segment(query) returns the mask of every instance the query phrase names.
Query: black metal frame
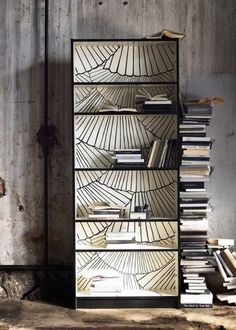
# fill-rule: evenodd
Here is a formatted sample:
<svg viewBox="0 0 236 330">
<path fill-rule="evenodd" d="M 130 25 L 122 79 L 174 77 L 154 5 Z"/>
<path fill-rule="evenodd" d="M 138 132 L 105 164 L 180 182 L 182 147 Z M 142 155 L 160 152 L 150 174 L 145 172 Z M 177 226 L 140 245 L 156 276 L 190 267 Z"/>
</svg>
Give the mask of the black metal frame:
<svg viewBox="0 0 236 330">
<path fill-rule="evenodd" d="M 177 168 L 171 168 L 177 170 L 177 213 L 178 243 L 178 249 L 168 249 L 168 251 L 176 251 L 178 254 L 178 264 L 177 268 L 178 274 L 178 296 L 170 296 L 144 297 L 140 296 L 134 297 L 76 297 L 75 294 L 73 298 L 74 304 L 74 308 L 141 308 L 159 307 L 180 308 L 181 277 L 180 274 L 180 223 L 179 218 L 180 214 L 179 201 L 179 175 L 180 153 L 179 117 L 180 112 L 179 109 L 179 39 L 173 39 L 176 43 L 176 80 L 178 81 L 167 83 L 157 82 L 148 84 L 158 85 L 165 84 L 175 84 L 177 87 L 177 100 L 176 111 L 169 113 L 177 116 Z M 101 115 L 97 113 L 74 113 L 74 86 L 85 85 L 85 83 L 75 82 L 74 81 L 74 67 L 73 46 L 75 42 L 115 42 L 113 41 L 120 42 L 128 41 L 132 42 L 143 41 L 151 41 L 146 39 L 71 39 L 71 86 L 72 108 L 72 141 L 74 141 L 74 115 Z M 74 147 L 73 145 L 72 159 L 73 183 L 72 191 L 73 197 L 73 241 L 74 251 L 73 276 L 74 294 L 76 291 L 76 269 L 75 260 L 76 252 L 85 250 L 82 249 L 76 249 L 75 234 L 75 195 L 74 191 L 75 183 L 75 172 L 77 171 L 86 170 L 83 168 L 75 168 L 74 155 Z M 94 83 L 86 83 L 88 85 L 130 85 L 141 84 L 138 82 L 126 83 L 105 83 L 98 82 Z M 127 169 L 109 169 L 119 171 L 128 170 L 128 166 Z M 95 170 L 99 170 L 99 168 L 94 169 L 89 167 L 90 171 Z M 156 168 L 159 170 L 167 170 L 167 168 Z M 142 170 L 150 170 L 147 168 L 142 168 Z M 167 40 L 158 40 L 158 42 L 165 41 Z M 154 168 L 149 169 L 154 171 Z M 102 252 L 107 251 L 103 249 Z M 108 252 L 112 251 L 110 248 Z M 159 251 L 166 251 L 164 249 Z"/>
</svg>

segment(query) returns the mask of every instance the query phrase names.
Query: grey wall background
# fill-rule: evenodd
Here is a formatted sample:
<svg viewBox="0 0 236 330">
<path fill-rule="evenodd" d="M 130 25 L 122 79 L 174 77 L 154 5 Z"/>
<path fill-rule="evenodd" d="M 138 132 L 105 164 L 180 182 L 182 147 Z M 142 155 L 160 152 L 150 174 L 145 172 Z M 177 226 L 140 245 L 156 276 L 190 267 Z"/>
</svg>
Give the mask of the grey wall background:
<svg viewBox="0 0 236 330">
<path fill-rule="evenodd" d="M 190 96 L 220 96 L 225 98 L 225 105 L 216 108 L 209 133 L 215 140 L 212 157 L 215 169 L 208 188 L 213 211 L 210 218 L 210 235 L 227 237 L 236 239 L 236 113 L 235 109 L 236 57 L 236 1 L 232 0 L 80 0 L 49 0 L 49 121 L 52 140 L 49 157 L 49 262 L 66 264 L 72 262 L 72 231 L 71 110 L 70 57 L 70 38 L 139 38 L 166 28 L 186 33 L 186 37 L 180 44 L 180 79 L 182 94 Z M 5 181 L 6 195 L 0 199 L 0 264 L 40 264 L 43 260 L 44 233 L 43 226 L 43 153 L 40 144 L 40 128 L 43 124 L 44 84 L 44 0 L 0 0 L 0 157 L 0 177 Z"/>
</svg>

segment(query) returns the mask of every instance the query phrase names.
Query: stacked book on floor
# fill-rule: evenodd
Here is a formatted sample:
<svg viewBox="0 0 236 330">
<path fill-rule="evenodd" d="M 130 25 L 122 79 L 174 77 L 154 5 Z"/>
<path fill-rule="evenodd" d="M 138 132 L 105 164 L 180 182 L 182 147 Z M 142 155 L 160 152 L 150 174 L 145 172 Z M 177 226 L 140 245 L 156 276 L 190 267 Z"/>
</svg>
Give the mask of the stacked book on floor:
<svg viewBox="0 0 236 330">
<path fill-rule="evenodd" d="M 114 161 L 113 166 L 115 168 L 120 168 L 118 169 L 127 168 L 136 168 L 143 167 L 146 165 L 144 159 L 143 157 L 142 159 L 142 154 L 141 149 L 115 149 L 112 156 L 112 160 Z"/>
<path fill-rule="evenodd" d="M 182 112 L 183 117 L 179 127 L 180 131 L 182 152 L 180 171 L 180 234 L 181 256 L 181 266 L 183 277 L 183 291 L 181 295 L 181 303 L 182 307 L 212 307 L 213 296 L 207 287 L 204 274 L 215 271 L 207 246 L 207 241 L 208 221 L 207 216 L 211 209 L 205 187 L 205 182 L 209 181 L 211 172 L 210 153 L 212 142 L 210 138 L 206 136 L 206 128 L 209 123 L 212 116 L 212 110 L 213 104 L 210 102 L 201 103 L 196 101 L 185 101 Z"/>
<path fill-rule="evenodd" d="M 171 139 L 167 140 L 159 140 L 161 139 L 152 141 L 148 156 L 147 162 L 146 163 L 148 168 L 156 167 L 160 168 L 169 167 L 167 168 L 176 167 L 176 157 L 177 159 L 176 150 L 177 150 L 176 145 L 176 140 Z"/>
<path fill-rule="evenodd" d="M 218 269 L 222 277 L 223 281 L 223 286 L 227 291 L 223 293 L 217 295 L 217 298 L 222 301 L 226 301 L 227 302 L 236 304 L 236 253 L 229 250 L 234 244 L 234 239 L 208 239 L 208 248 L 212 250 Z"/>
<path fill-rule="evenodd" d="M 172 109 L 172 101 L 168 98 L 166 94 L 151 96 L 146 89 L 142 89 L 144 90 L 138 90 L 139 94 L 135 95 L 136 99 L 136 103 L 138 103 L 142 105 L 143 111 L 152 112 L 158 113 L 159 111 L 161 113 L 169 111 Z"/>
</svg>

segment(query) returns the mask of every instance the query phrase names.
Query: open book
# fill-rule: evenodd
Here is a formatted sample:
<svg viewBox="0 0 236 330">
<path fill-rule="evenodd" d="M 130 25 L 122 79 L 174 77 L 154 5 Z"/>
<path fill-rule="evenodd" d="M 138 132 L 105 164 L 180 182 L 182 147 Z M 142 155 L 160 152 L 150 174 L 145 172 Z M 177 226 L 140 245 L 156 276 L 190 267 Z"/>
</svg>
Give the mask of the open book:
<svg viewBox="0 0 236 330">
<path fill-rule="evenodd" d="M 163 29 L 162 31 L 155 33 L 151 35 L 146 36 L 145 39 L 183 39 L 185 36 L 185 34 L 179 32 L 173 31 L 167 29 Z"/>
<path fill-rule="evenodd" d="M 99 112 L 103 112 L 101 113 L 108 112 L 136 112 L 138 111 L 134 108 L 120 108 L 115 104 L 109 100 L 107 100 L 101 105 L 101 109 L 100 107 Z"/>
<path fill-rule="evenodd" d="M 144 89 L 138 90 L 138 93 L 140 93 L 135 95 L 137 102 L 143 102 L 146 104 L 171 104 L 171 100 L 168 99 L 167 94 L 162 94 L 151 96 L 147 90 Z"/>
<path fill-rule="evenodd" d="M 225 100 L 219 97 L 204 97 L 200 99 L 194 99 L 182 100 L 184 101 L 184 105 L 188 106 L 189 105 L 208 105 L 212 106 L 217 105 L 223 105 Z"/>
</svg>

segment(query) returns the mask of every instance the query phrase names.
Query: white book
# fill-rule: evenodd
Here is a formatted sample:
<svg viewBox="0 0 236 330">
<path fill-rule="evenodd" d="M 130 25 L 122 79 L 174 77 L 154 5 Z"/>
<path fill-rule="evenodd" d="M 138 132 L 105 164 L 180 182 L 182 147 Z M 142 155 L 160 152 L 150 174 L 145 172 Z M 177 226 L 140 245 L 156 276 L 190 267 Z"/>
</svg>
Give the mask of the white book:
<svg viewBox="0 0 236 330">
<path fill-rule="evenodd" d="M 236 289 L 236 284 L 229 284 L 224 286 L 227 287 L 228 290 Z"/>
<path fill-rule="evenodd" d="M 193 274 L 189 273 L 190 274 L 183 274 L 183 277 L 188 278 L 203 278 L 205 277 L 201 277 L 197 274 Z"/>
<path fill-rule="evenodd" d="M 194 207 L 192 208 L 197 207 L 207 207 L 208 205 L 208 203 L 180 203 L 180 207 L 187 207 L 185 208 L 190 207 Z"/>
<path fill-rule="evenodd" d="M 118 214 L 88 214 L 88 218 L 95 219 L 116 219 L 120 218 L 120 215 Z"/>
<path fill-rule="evenodd" d="M 210 149 L 210 145 L 202 146 L 204 145 L 193 145 L 182 143 L 182 149 L 189 149 L 191 145 L 191 149 Z M 185 142 L 187 142 L 186 140 Z"/>
<path fill-rule="evenodd" d="M 110 157 L 113 159 L 141 159 L 141 156 L 143 155 L 139 154 L 118 154 L 115 156 Z"/>
<path fill-rule="evenodd" d="M 228 246 L 233 246 L 234 244 L 234 239 L 230 239 L 218 238 L 208 238 L 208 243 L 214 245 L 218 245 L 223 246 L 227 245 Z"/>
<path fill-rule="evenodd" d="M 166 104 L 172 104 L 172 101 L 170 100 L 147 100 L 143 103 L 148 104 L 155 104 L 159 105 Z"/>
<path fill-rule="evenodd" d="M 201 142 L 211 142 L 211 138 L 209 137 L 182 137 L 182 141 Z"/>
<path fill-rule="evenodd" d="M 205 289 L 186 289 L 186 291 L 185 289 L 186 293 L 204 293 L 205 291 Z"/>
<path fill-rule="evenodd" d="M 207 287 L 205 283 L 201 284 L 195 283 L 189 283 L 188 288 L 189 289 L 206 289 Z"/>
<path fill-rule="evenodd" d="M 132 158 L 126 158 L 128 159 L 124 158 L 125 159 L 121 158 L 119 159 L 117 159 L 117 163 L 144 163 L 144 159 Z"/>
<path fill-rule="evenodd" d="M 213 300 L 213 296 L 211 292 L 209 291 L 207 291 L 200 295 L 182 294 L 181 293 L 180 300 L 181 304 L 212 304 Z"/>
<path fill-rule="evenodd" d="M 186 192 L 206 192 L 206 189 L 204 188 L 199 188 L 201 189 L 197 188 L 186 188 Z"/>
</svg>

